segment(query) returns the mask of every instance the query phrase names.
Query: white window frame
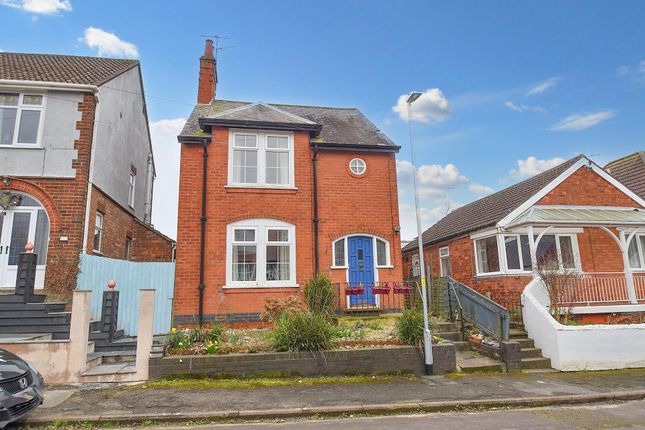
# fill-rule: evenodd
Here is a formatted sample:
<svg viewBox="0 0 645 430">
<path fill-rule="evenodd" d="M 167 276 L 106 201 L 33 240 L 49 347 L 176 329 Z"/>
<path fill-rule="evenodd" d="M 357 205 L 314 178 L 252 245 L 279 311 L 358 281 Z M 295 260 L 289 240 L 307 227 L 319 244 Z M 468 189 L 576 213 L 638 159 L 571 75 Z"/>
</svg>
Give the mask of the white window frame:
<svg viewBox="0 0 645 430">
<path fill-rule="evenodd" d="M 135 172 L 131 170 L 129 175 L 128 192 L 128 205 L 132 208 L 134 209 L 135 205 L 136 180 L 136 174 Z"/>
<path fill-rule="evenodd" d="M 411 258 L 412 266 L 412 276 L 416 277 L 421 275 L 420 274 L 420 258 L 418 253 L 412 255 L 412 260 Z M 415 264 L 416 262 L 416 266 L 415 268 Z"/>
<path fill-rule="evenodd" d="M 229 224 L 227 228 L 226 255 L 226 284 L 224 288 L 285 288 L 298 287 L 296 279 L 296 245 L 295 226 L 291 224 L 281 221 L 272 219 L 250 219 Z M 254 244 L 256 247 L 256 281 L 232 281 L 233 244 Z M 266 281 L 266 247 L 273 244 L 282 245 L 290 245 L 290 250 L 289 254 L 290 262 L 290 280 Z M 234 242 L 234 231 L 238 229 L 255 230 L 255 242 Z M 273 229 L 288 230 L 288 242 L 268 242 L 268 230 Z"/>
<path fill-rule="evenodd" d="M 533 270 L 513 269 L 509 269 L 505 247 L 504 238 L 512 236 L 517 237 L 518 254 L 520 259 L 520 264 L 522 264 L 521 236 L 527 236 L 525 231 L 520 233 L 505 233 L 483 236 L 477 236 L 473 241 L 473 247 L 475 254 L 476 275 L 483 277 L 501 275 L 530 275 Z M 477 241 L 496 236 L 500 269 L 501 270 L 493 272 L 482 272 L 479 265 Z M 579 248 L 576 233 L 547 232 L 544 236 L 555 236 L 556 247 L 558 260 L 559 269 L 564 271 L 560 241 L 560 237 L 570 237 L 571 239 L 575 268 L 571 269 L 578 272 L 582 272 Z"/>
<path fill-rule="evenodd" d="M 228 156 L 228 182 L 227 187 L 242 188 L 260 188 L 283 189 L 295 189 L 294 158 L 294 136 L 293 132 L 286 132 L 263 130 L 229 129 Z M 235 135 L 252 135 L 256 136 L 257 145 L 255 150 L 257 154 L 257 179 L 256 183 L 240 183 L 234 181 L 234 170 L 233 161 L 235 149 L 252 151 L 252 148 L 235 148 Z M 266 152 L 289 152 L 289 180 L 287 184 L 266 184 Z M 271 136 L 288 137 L 288 149 L 267 149 L 267 137 Z"/>
<path fill-rule="evenodd" d="M 638 259 L 640 263 L 640 267 L 631 267 L 630 263 L 630 269 L 634 272 L 645 272 L 645 250 L 641 243 L 640 237 L 645 237 L 645 234 L 636 233 L 632 239 L 632 241 L 636 241 L 636 251 L 638 254 Z M 629 261 L 629 246 L 627 252 L 628 252 L 627 257 Z M 625 234 L 628 235 L 630 234 Z M 630 244 L 631 246 L 631 241 Z"/>
<path fill-rule="evenodd" d="M 359 233 L 354 233 L 338 238 L 332 242 L 332 262 L 331 269 L 348 269 L 348 238 L 356 236 L 363 236 L 372 238 L 374 265 L 375 268 L 393 268 L 391 260 L 391 247 L 389 241 L 381 237 L 369 234 Z M 344 261 L 344 265 L 340 266 L 335 265 L 336 259 L 335 244 L 344 239 L 344 253 L 345 257 Z M 385 243 L 386 261 L 386 265 L 378 265 L 378 254 L 377 239 Z"/>
<path fill-rule="evenodd" d="M 93 239 L 93 251 L 97 253 L 102 253 L 103 238 L 104 224 L 104 214 L 99 211 L 96 211 L 95 218 L 94 232 Z M 99 231 L 99 235 L 98 233 L 99 238 L 98 249 L 96 246 L 96 232 L 97 228 Z M 97 220 L 101 219 L 100 226 L 97 226 Z"/>
<path fill-rule="evenodd" d="M 350 172 L 357 176 L 361 176 L 365 174 L 367 170 L 367 164 L 364 159 L 363 159 L 359 157 L 356 157 L 351 159 L 348 166 L 349 166 Z M 359 173 L 355 172 L 352 168 L 352 163 L 356 161 L 362 163 L 362 167 L 363 167 L 362 171 Z"/>
<path fill-rule="evenodd" d="M 451 265 L 449 246 L 446 246 L 439 248 L 438 253 L 439 251 L 439 260 L 440 276 L 443 277 L 448 276 L 448 275 L 444 273 L 444 267 L 443 269 L 442 259 L 447 257 L 448 259 L 449 264 Z"/>
<path fill-rule="evenodd" d="M 32 92 L 28 91 L 19 91 L 0 89 L 0 93 L 18 94 L 18 106 L 0 106 L 0 109 L 16 109 L 16 121 L 14 127 L 13 139 L 12 144 L 0 144 L 0 148 L 42 148 L 43 129 L 47 98 L 45 93 L 37 91 Z M 35 110 L 40 111 L 40 114 L 36 142 L 34 143 L 22 143 L 18 142 L 18 138 L 22 112 L 24 110 Z M 34 105 L 24 105 L 24 97 L 32 95 L 37 96 L 42 96 L 42 103 L 40 106 Z"/>
</svg>

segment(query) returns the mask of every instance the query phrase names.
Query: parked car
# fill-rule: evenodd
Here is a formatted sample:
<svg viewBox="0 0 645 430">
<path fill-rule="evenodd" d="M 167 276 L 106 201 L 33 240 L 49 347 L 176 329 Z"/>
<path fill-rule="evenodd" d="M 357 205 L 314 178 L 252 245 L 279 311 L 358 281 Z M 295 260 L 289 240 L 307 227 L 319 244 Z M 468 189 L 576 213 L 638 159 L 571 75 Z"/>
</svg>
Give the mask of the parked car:
<svg viewBox="0 0 645 430">
<path fill-rule="evenodd" d="M 44 381 L 40 373 L 27 362 L 8 351 L 0 349 L 0 428 L 4 428 L 8 424 L 21 418 L 43 403 L 44 397 Z"/>
</svg>

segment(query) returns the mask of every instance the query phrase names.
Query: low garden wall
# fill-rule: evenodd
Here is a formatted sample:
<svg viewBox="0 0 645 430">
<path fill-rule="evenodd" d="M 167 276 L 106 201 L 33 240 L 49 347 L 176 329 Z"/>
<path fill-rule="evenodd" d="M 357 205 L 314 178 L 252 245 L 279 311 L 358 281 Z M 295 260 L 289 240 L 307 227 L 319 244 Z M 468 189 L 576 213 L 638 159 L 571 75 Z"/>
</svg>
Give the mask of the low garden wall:
<svg viewBox="0 0 645 430">
<path fill-rule="evenodd" d="M 559 323 L 548 312 L 549 298 L 541 280 L 534 280 L 527 286 L 522 295 L 525 328 L 537 347 L 541 348 L 544 356 L 550 358 L 553 368 L 563 371 L 598 370 L 645 367 L 645 324 L 632 324 L 567 326 Z"/>
<path fill-rule="evenodd" d="M 332 350 L 321 353 L 302 352 L 296 353 L 283 352 L 247 354 L 170 356 L 161 358 L 151 358 L 149 364 L 149 379 L 156 379 L 172 375 L 188 375 L 223 374 L 235 376 L 268 373 L 287 373 L 305 376 L 323 375 L 370 374 L 382 374 L 405 373 L 423 374 L 425 368 L 423 356 L 418 348 L 410 346 L 398 346 L 394 347 Z M 454 372 L 456 368 L 455 346 L 450 343 L 433 345 L 434 372 L 438 374 Z"/>
</svg>

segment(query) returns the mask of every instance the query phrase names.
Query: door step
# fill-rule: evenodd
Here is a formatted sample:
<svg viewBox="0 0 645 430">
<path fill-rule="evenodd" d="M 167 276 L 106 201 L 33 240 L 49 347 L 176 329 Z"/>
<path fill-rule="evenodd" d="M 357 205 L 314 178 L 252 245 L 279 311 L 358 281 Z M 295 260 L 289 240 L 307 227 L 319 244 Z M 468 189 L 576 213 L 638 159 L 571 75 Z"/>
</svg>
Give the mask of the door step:
<svg viewBox="0 0 645 430">
<path fill-rule="evenodd" d="M 473 351 L 457 351 L 457 366 L 460 371 L 464 373 L 502 372 L 504 370 L 501 362 Z"/>
</svg>

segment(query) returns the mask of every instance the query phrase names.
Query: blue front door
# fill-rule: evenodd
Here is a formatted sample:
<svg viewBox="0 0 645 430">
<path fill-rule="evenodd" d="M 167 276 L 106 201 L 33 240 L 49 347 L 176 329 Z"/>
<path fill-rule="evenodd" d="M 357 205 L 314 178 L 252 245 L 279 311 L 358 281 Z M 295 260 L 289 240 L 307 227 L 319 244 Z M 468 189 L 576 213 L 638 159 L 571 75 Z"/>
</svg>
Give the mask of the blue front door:
<svg viewBox="0 0 645 430">
<path fill-rule="evenodd" d="M 375 299 L 372 293 L 372 289 L 374 281 L 374 269 L 373 246 L 372 238 L 364 236 L 354 236 L 348 238 L 349 276 L 349 281 L 350 287 L 357 287 L 362 284 L 364 290 L 364 294 L 350 296 L 350 305 L 367 304 L 375 304 Z"/>
</svg>

